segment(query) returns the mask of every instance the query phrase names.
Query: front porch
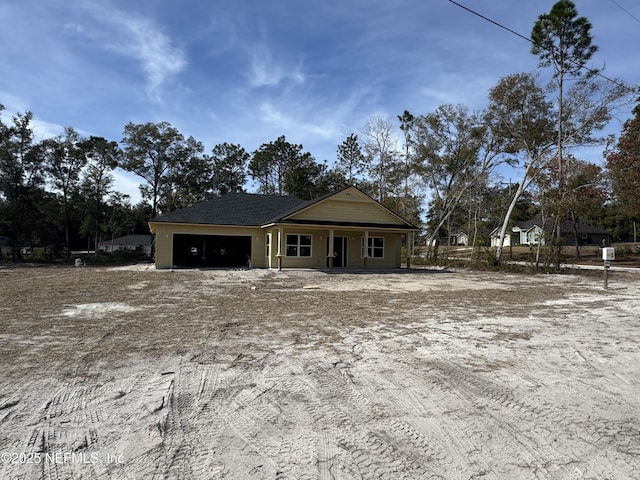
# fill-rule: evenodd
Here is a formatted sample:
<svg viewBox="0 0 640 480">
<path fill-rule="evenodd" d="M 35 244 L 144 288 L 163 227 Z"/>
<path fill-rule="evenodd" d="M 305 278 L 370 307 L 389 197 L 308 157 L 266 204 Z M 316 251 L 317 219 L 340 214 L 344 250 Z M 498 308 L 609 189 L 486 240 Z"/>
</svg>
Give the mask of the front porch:
<svg viewBox="0 0 640 480">
<path fill-rule="evenodd" d="M 399 268 L 404 260 L 409 265 L 413 242 L 413 231 L 377 227 L 369 229 L 354 228 L 322 228 L 305 225 L 279 225 L 266 228 L 265 243 L 266 248 L 265 257 L 267 268 L 350 268 L 354 269 L 381 268 Z M 403 250 L 406 254 L 403 260 Z"/>
</svg>

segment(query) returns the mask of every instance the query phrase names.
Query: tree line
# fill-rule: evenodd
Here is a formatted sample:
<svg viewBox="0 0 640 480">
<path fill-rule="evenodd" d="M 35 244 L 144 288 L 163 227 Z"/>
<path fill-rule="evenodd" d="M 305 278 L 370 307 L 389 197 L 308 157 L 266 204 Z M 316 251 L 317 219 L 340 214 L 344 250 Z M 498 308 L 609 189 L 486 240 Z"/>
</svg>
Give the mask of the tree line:
<svg viewBox="0 0 640 480">
<path fill-rule="evenodd" d="M 618 80 L 612 81 L 585 65 L 596 50 L 590 35 L 591 25 L 585 17 L 579 17 L 573 1 L 559 0 L 548 13 L 540 16 L 532 29 L 532 53 L 540 58 L 540 69 L 551 68 L 551 82 L 542 83 L 539 72 L 517 73 L 502 78 L 489 90 L 486 108 L 473 112 L 463 105 L 444 104 L 428 114 L 416 115 L 406 111 L 396 117 L 374 116 L 337 146 L 335 160 L 318 162 L 305 148 L 281 136 L 250 153 L 240 145 L 222 142 L 206 153 L 203 144 L 191 136 L 187 137 L 167 122 L 126 125 L 120 142 L 98 137 L 83 138 L 72 128 L 65 128 L 63 135 L 35 142 L 32 112 L 18 113 L 5 125 L 0 115 L 0 236 L 10 238 L 13 260 L 19 259 L 21 246 L 50 246 L 57 256 L 78 248 L 96 249 L 98 241 L 130 233 L 148 233 L 147 219 L 220 195 L 246 191 L 252 180 L 256 192 L 310 199 L 353 184 L 424 229 L 426 245 L 437 245 L 436 240 L 464 230 L 474 245 L 485 245 L 488 231 L 498 226 L 503 239 L 515 221 L 541 217 L 552 227 L 550 262 L 559 254 L 561 222 L 586 223 L 607 228 L 619 240 L 629 240 L 640 214 L 637 198 L 640 187 L 640 107 L 634 110 L 635 117 L 627 121 L 618 139 L 600 134 L 618 107 L 628 102 L 635 91 Z M 113 173 L 117 167 L 139 176 L 143 202 L 133 206 L 125 195 L 114 190 Z M 604 145 L 605 167 L 576 157 L 580 147 Z M 521 176 L 505 183 L 505 168 Z M 499 262 L 503 248 L 498 247 L 495 256 Z"/>
</svg>

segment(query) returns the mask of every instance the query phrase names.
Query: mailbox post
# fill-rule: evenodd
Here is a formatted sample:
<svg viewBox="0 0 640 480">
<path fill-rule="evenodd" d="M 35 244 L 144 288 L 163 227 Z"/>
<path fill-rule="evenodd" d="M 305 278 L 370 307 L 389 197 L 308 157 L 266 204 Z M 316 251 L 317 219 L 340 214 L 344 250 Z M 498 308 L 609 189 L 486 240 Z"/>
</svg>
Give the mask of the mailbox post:
<svg viewBox="0 0 640 480">
<path fill-rule="evenodd" d="M 608 287 L 608 270 L 611 264 L 610 262 L 615 259 L 615 249 L 611 247 L 606 247 L 602 249 L 602 256 L 604 263 L 604 288 L 607 289 Z"/>
</svg>

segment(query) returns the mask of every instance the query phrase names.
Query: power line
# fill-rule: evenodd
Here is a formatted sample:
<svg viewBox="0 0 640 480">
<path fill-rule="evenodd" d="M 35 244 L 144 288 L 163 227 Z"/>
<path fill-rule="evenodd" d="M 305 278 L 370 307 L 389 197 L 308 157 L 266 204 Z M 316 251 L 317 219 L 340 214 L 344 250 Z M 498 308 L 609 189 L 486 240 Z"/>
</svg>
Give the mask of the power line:
<svg viewBox="0 0 640 480">
<path fill-rule="evenodd" d="M 495 25 L 532 44 L 534 44 L 532 39 L 521 34 L 512 29 L 489 18 L 453 0 L 449 0 L 449 2 L 477 16 L 486 21 Z M 598 70 L 583 66 L 580 67 L 586 70 L 591 74 L 598 76 L 634 94 L 638 94 L 639 90 L 631 88 L 624 84 L 603 74 Z"/>
<path fill-rule="evenodd" d="M 533 44 L 533 41 L 529 38 L 503 25 L 477 12 L 472 10 L 467 7 L 456 2 L 452 0 L 449 0 L 450 2 L 467 11 L 499 27 Z"/>
<path fill-rule="evenodd" d="M 640 23 L 640 20 L 614 0 L 610 0 L 612 3 L 618 7 L 633 19 L 637 22 Z"/>
</svg>

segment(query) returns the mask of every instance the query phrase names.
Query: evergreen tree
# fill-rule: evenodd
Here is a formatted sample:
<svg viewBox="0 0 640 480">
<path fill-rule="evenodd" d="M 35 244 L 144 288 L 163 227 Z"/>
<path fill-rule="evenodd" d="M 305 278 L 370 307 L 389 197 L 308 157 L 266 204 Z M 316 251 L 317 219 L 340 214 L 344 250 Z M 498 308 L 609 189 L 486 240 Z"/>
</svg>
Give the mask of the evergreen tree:
<svg viewBox="0 0 640 480">
<path fill-rule="evenodd" d="M 355 185 L 364 171 L 365 165 L 364 157 L 358 140 L 358 136 L 352 133 L 338 146 L 337 162 L 335 168 L 335 172 L 341 174 L 349 185 Z"/>
<path fill-rule="evenodd" d="M 564 110 L 564 101 L 565 81 L 568 76 L 575 78 L 593 73 L 593 70 L 583 70 L 587 62 L 597 50 L 596 46 L 592 44 L 591 23 L 584 17 L 578 17 L 578 13 L 574 2 L 570 0 L 560 0 L 553 5 L 551 12 L 539 16 L 531 32 L 532 47 L 531 52 L 540 58 L 539 67 L 552 67 L 557 89 L 557 188 L 558 200 L 563 198 L 565 178 L 563 148 L 565 140 L 564 132 L 566 117 Z M 560 243 L 560 227 L 563 216 L 557 211 L 555 229 L 557 242 Z M 555 262 L 559 265 L 559 256 Z"/>
<path fill-rule="evenodd" d="M 224 143 L 215 146 L 212 151 L 212 155 L 210 160 L 212 163 L 212 185 L 214 192 L 218 195 L 235 192 L 243 192 L 247 177 L 247 166 L 251 157 L 249 153 L 239 145 Z"/>
<path fill-rule="evenodd" d="M 3 220 L 6 224 L 6 231 L 12 240 L 14 261 L 20 257 L 20 246 L 24 243 L 29 241 L 31 233 L 37 226 L 37 219 L 33 217 L 38 201 L 42 196 L 45 179 L 45 167 L 42 144 L 34 142 L 32 122 L 33 116 L 31 112 L 14 115 L 12 125 L 5 125 L 0 119 L 0 191 L 4 197 L 4 211 L 2 215 Z M 4 108 L 0 104 L 0 113 Z"/>
</svg>

